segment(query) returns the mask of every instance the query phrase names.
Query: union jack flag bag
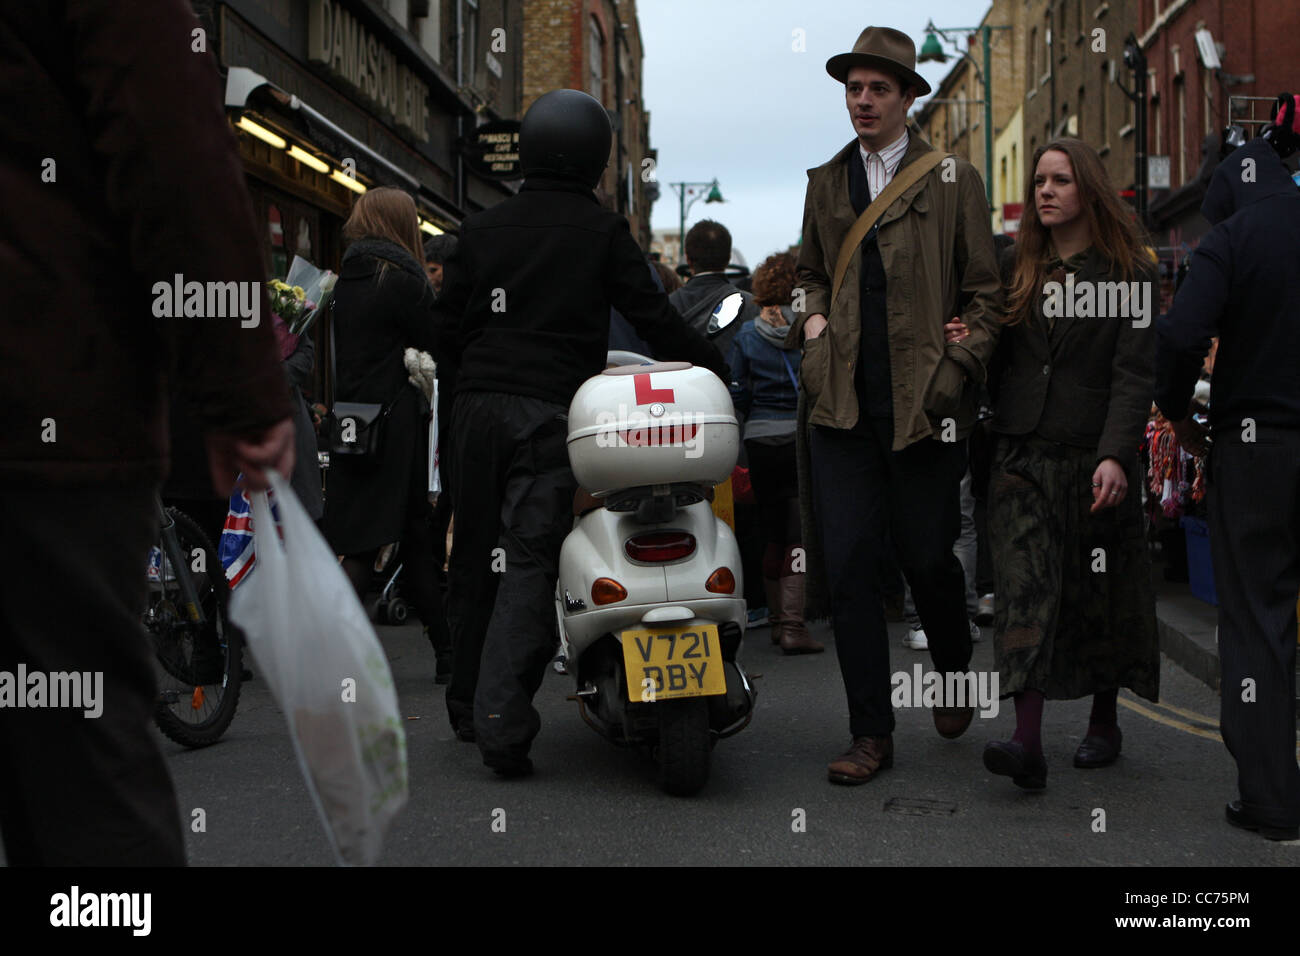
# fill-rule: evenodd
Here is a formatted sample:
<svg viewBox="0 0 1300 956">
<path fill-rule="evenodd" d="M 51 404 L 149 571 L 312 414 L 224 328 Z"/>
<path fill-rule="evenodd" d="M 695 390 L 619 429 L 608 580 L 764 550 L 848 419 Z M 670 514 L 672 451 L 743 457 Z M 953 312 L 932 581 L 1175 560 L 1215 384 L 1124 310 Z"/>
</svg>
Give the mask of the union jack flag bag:
<svg viewBox="0 0 1300 956">
<path fill-rule="evenodd" d="M 241 487 L 241 482 L 237 480 L 235 490 L 230 497 L 229 508 L 220 538 L 218 549 L 219 558 L 227 576 L 229 587 L 232 591 L 244 580 L 255 564 L 254 529 L 248 492 Z M 272 507 L 272 514 L 278 525 L 280 517 L 274 493 L 268 489 L 268 498 Z"/>
</svg>

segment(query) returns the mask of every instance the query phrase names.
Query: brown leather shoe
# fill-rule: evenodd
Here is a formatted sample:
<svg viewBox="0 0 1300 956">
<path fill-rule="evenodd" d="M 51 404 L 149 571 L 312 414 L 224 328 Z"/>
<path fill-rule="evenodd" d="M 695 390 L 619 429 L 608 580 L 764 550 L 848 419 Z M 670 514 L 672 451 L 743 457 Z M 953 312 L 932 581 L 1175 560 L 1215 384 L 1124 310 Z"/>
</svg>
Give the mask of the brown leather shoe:
<svg viewBox="0 0 1300 956">
<path fill-rule="evenodd" d="M 854 738 L 848 751 L 831 763 L 828 768 L 828 778 L 830 782 L 848 785 L 859 785 L 868 782 L 878 771 L 892 767 L 893 755 L 892 736 L 859 736 Z"/>
<path fill-rule="evenodd" d="M 972 721 L 974 713 L 974 707 L 933 707 L 933 717 L 936 729 L 941 736 L 947 739 L 954 739 L 960 737 L 968 728 Z"/>
</svg>

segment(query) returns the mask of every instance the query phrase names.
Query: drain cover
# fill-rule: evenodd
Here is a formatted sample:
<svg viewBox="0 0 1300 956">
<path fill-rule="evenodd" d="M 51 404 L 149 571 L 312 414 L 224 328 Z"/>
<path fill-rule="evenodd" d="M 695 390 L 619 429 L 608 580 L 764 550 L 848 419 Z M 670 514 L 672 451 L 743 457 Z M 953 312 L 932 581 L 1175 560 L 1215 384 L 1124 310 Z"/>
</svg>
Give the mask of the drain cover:
<svg viewBox="0 0 1300 956">
<path fill-rule="evenodd" d="M 957 804 L 922 798 L 909 799 L 896 797 L 888 800 L 883 807 L 885 811 L 907 815 L 947 817 L 953 815 L 957 809 Z"/>
</svg>

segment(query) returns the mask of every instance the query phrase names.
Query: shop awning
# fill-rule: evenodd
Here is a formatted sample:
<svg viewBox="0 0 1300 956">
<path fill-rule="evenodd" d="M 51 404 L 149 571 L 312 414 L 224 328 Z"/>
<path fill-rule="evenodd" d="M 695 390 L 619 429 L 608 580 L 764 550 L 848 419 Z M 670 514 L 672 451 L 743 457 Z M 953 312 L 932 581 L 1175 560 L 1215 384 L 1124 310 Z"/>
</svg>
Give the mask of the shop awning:
<svg viewBox="0 0 1300 956">
<path fill-rule="evenodd" d="M 356 161 L 358 170 L 381 185 L 396 186 L 412 193 L 417 203 L 451 224 L 458 224 L 462 214 L 414 177 L 375 151 L 296 96 L 281 89 L 253 70 L 243 67 L 230 67 L 226 81 L 225 105 L 228 110 L 261 114 L 266 105 L 289 112 L 296 118 L 303 138 L 326 153 L 337 155 L 347 154 Z"/>
</svg>

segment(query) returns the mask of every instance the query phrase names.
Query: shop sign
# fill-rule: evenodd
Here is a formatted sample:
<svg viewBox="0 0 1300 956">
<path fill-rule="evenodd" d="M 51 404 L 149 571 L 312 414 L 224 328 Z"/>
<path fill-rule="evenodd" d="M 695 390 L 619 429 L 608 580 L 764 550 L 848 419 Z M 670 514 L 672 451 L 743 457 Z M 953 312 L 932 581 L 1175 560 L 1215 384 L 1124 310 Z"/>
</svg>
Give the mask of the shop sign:
<svg viewBox="0 0 1300 956">
<path fill-rule="evenodd" d="M 419 143 L 428 143 L 428 87 L 385 46 L 336 0 L 310 0 L 308 28 L 308 60 L 326 67 L 330 74 L 342 81 L 380 110 L 392 116 L 396 125 L 410 132 Z"/>
<path fill-rule="evenodd" d="M 519 135 L 520 123 L 516 120 L 500 120 L 487 123 L 476 128 L 468 137 L 464 151 L 467 164 L 480 175 L 496 179 L 508 180 L 521 178 L 519 155 Z"/>
</svg>

